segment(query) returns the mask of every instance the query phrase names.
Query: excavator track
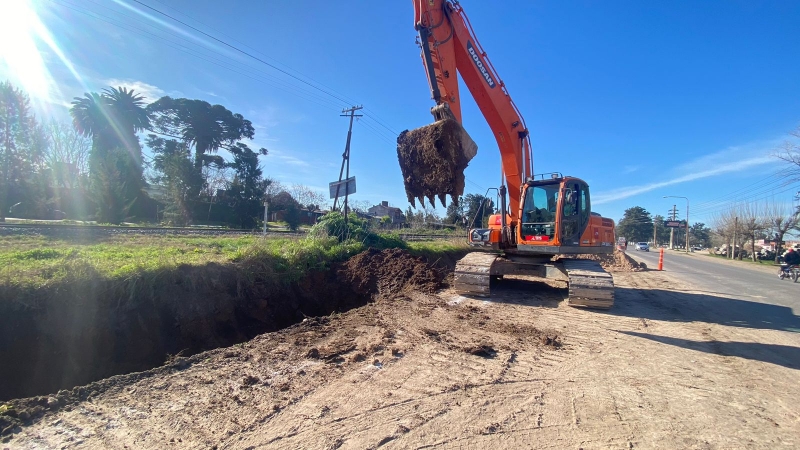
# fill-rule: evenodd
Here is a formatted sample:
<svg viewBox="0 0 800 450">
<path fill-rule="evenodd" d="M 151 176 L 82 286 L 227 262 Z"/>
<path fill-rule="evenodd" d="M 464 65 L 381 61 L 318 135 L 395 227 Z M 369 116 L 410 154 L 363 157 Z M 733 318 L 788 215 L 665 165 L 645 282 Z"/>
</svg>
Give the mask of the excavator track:
<svg viewBox="0 0 800 450">
<path fill-rule="evenodd" d="M 499 257 L 497 254 L 480 252 L 473 252 L 468 254 L 459 261 L 456 266 L 454 276 L 454 289 L 460 294 L 486 297 L 490 296 L 490 284 L 492 273 L 492 266 Z"/>
<path fill-rule="evenodd" d="M 568 276 L 569 295 L 568 302 L 569 306 L 575 306 L 604 309 L 610 309 L 614 302 L 614 288 L 612 276 L 603 269 L 597 261 L 578 259 L 563 259 L 561 261 Z"/>
<path fill-rule="evenodd" d="M 558 279 L 567 281 L 569 288 L 568 304 L 572 306 L 605 309 L 610 309 L 614 302 L 614 288 L 612 276 L 603 269 L 598 262 L 584 259 L 561 259 L 555 262 L 539 263 L 535 262 L 513 261 L 493 253 L 475 252 L 468 254 L 457 263 L 454 276 L 454 290 L 460 294 L 483 297 L 489 297 L 492 276 L 498 276 L 515 274 Z"/>
</svg>

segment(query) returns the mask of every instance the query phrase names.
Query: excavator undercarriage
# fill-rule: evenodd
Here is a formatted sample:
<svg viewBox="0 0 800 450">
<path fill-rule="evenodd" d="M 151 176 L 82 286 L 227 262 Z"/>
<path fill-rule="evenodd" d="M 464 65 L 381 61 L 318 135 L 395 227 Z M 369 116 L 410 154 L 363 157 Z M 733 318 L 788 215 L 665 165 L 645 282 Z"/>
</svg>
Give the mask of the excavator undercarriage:
<svg viewBox="0 0 800 450">
<path fill-rule="evenodd" d="M 614 301 L 614 288 L 612 276 L 603 269 L 597 261 L 585 259 L 561 258 L 554 260 L 548 256 L 528 256 L 504 255 L 477 251 L 467 255 L 457 263 L 454 278 L 454 288 L 459 294 L 486 297 L 490 297 L 490 288 L 492 280 L 508 275 L 522 275 L 566 281 L 569 288 L 568 305 L 577 306 L 602 309 L 611 309 Z"/>
</svg>

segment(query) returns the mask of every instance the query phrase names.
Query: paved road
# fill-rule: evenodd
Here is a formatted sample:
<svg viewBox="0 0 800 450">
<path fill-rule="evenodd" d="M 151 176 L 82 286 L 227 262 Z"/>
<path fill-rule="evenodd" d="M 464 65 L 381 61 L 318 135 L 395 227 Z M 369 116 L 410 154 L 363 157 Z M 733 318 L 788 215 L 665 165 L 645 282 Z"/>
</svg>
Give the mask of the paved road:
<svg viewBox="0 0 800 450">
<path fill-rule="evenodd" d="M 793 309 L 794 313 L 800 315 L 800 281 L 793 283 L 790 279 L 778 280 L 777 269 L 768 270 L 762 267 L 748 267 L 746 262 L 739 263 L 723 261 L 698 253 L 687 255 L 665 250 L 664 271 L 693 285 L 698 289 L 744 300 L 783 306 Z M 659 255 L 658 251 L 645 252 L 629 250 L 628 255 L 645 262 L 650 269 L 657 268 Z"/>
</svg>

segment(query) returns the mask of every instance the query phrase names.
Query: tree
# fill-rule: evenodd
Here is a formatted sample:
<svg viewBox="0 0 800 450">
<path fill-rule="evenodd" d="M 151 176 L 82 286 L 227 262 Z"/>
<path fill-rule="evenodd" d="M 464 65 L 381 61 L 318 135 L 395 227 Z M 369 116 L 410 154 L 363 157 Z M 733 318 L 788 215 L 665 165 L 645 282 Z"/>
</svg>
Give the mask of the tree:
<svg viewBox="0 0 800 450">
<path fill-rule="evenodd" d="M 767 228 L 760 206 L 754 202 L 748 202 L 739 206 L 738 211 L 738 224 L 741 228 L 747 240 L 750 240 L 751 246 L 751 259 L 756 262 L 755 242 L 757 238 L 757 233 Z"/>
<path fill-rule="evenodd" d="M 626 237 L 629 242 L 648 242 L 652 236 L 653 228 L 653 221 L 649 213 L 642 207 L 636 206 L 625 210 L 623 217 L 618 223 L 616 229 L 617 235 Z"/>
<path fill-rule="evenodd" d="M 102 96 L 109 106 L 110 121 L 122 147 L 128 152 L 135 168 L 141 170 L 142 162 L 141 148 L 136 133 L 150 128 L 149 114 L 144 107 L 144 97 L 124 87 L 114 88 L 104 88 Z"/>
<path fill-rule="evenodd" d="M 800 140 L 800 127 L 790 133 L 790 135 L 796 138 L 794 142 L 790 141 L 786 141 L 781 149 L 776 156 L 790 165 L 795 166 L 790 168 L 790 173 L 794 181 L 800 180 Z"/>
<path fill-rule="evenodd" d="M 294 184 L 287 190 L 290 194 L 302 207 L 313 210 L 318 209 L 325 203 L 326 197 L 322 194 L 302 184 Z"/>
<path fill-rule="evenodd" d="M 44 130 L 48 143 L 44 157 L 47 165 L 50 169 L 57 185 L 66 188 L 74 188 L 81 184 L 80 180 L 87 176 L 89 170 L 88 161 L 91 148 L 91 140 L 77 131 L 72 125 L 62 122 L 51 121 L 46 125 Z"/>
<path fill-rule="evenodd" d="M 91 92 L 75 98 L 70 111 L 75 128 L 82 134 L 92 138 L 92 148 L 89 159 L 89 171 L 92 193 L 98 206 L 98 220 L 111 223 L 118 223 L 123 220 L 128 210 L 142 194 L 143 178 L 141 149 L 136 133 L 150 127 L 149 117 L 144 107 L 144 98 L 131 90 L 121 87 L 105 89 L 102 94 Z"/>
<path fill-rule="evenodd" d="M 661 215 L 656 215 L 652 218 L 656 233 L 654 245 L 658 246 L 660 244 L 669 242 L 670 230 L 668 227 L 664 226 L 665 217 Z"/>
<path fill-rule="evenodd" d="M 366 200 L 348 200 L 348 209 L 352 211 L 358 212 L 364 214 L 368 214 L 369 208 L 373 206 L 372 203 Z"/>
<path fill-rule="evenodd" d="M 795 229 L 800 225 L 800 209 L 794 210 L 787 205 L 783 205 L 773 202 L 766 205 L 764 212 L 764 216 L 766 224 L 776 242 L 775 249 L 775 262 L 777 263 L 778 259 L 781 254 L 782 247 L 781 243 L 784 237 L 790 230 Z"/>
<path fill-rule="evenodd" d="M 270 199 L 279 193 L 286 190 L 282 184 L 277 180 L 273 178 L 268 177 L 264 179 L 265 193 L 268 200 Z"/>
<path fill-rule="evenodd" d="M 488 197 L 477 194 L 468 194 L 463 197 L 464 209 L 464 214 L 467 218 L 468 223 L 470 228 L 480 228 L 488 226 L 488 217 L 494 213 L 494 202 Z"/>
<path fill-rule="evenodd" d="M 181 137 L 190 147 L 194 147 L 195 153 L 194 165 L 197 172 L 201 172 L 202 166 L 209 164 L 209 153 L 217 152 L 221 148 L 233 149 L 235 143 L 245 138 L 252 139 L 255 133 L 252 123 L 241 115 L 233 113 L 221 105 L 212 105 L 205 101 L 182 98 L 174 99 L 166 95 L 148 106 L 147 110 L 153 117 L 153 122 L 156 130 L 164 134 Z M 266 152 L 265 148 L 258 151 Z"/>
<path fill-rule="evenodd" d="M 727 254 L 728 258 L 732 258 L 733 253 L 730 249 L 734 248 L 735 238 L 736 214 L 734 208 L 730 208 L 714 213 L 712 217 L 712 230 L 722 238 L 723 244 L 729 250 Z"/>
<path fill-rule="evenodd" d="M 255 152 L 243 143 L 236 143 L 230 150 L 234 158 L 229 165 L 235 172 L 234 178 L 229 190 L 233 209 L 241 228 L 249 228 L 255 225 L 261 215 L 265 187 L 258 159 L 259 153 Z M 266 154 L 266 150 L 261 148 L 262 154 Z"/>
<path fill-rule="evenodd" d="M 31 190 L 36 184 L 34 179 L 37 174 L 41 174 L 42 165 L 46 144 L 41 127 L 39 127 L 31 110 L 28 96 L 8 82 L 1 82 L 0 87 L 0 222 L 4 221 L 10 206 L 17 202 L 24 200 L 31 202 L 36 199 Z"/>
<path fill-rule="evenodd" d="M 689 231 L 690 235 L 690 245 L 699 245 L 705 247 L 711 247 L 711 229 L 701 222 L 696 222 L 691 226 Z"/>
<path fill-rule="evenodd" d="M 465 217 L 465 213 L 464 202 L 462 198 L 457 202 L 452 202 L 447 206 L 446 213 L 444 221 L 449 224 L 456 224 L 461 226 Z"/>
<path fill-rule="evenodd" d="M 196 191 L 197 187 L 202 184 L 202 180 L 195 171 L 190 158 L 192 154 L 184 142 L 171 139 L 167 140 L 151 134 L 147 138 L 146 144 L 154 152 L 153 163 L 154 174 L 152 181 L 163 186 L 167 192 L 167 208 L 166 212 L 171 214 L 178 219 L 173 221 L 182 224 L 188 223 L 193 219 L 189 202 L 191 193 Z"/>
</svg>

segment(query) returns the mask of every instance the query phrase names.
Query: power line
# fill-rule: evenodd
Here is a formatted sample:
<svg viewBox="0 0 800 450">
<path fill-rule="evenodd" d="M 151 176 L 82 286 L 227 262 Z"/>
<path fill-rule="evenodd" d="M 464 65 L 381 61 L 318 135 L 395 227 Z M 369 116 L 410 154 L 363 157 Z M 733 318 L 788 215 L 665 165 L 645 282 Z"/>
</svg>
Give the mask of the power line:
<svg viewBox="0 0 800 450">
<path fill-rule="evenodd" d="M 63 7 L 115 26 L 138 35 L 152 38 L 158 41 L 162 41 L 162 45 L 169 47 L 197 58 L 206 62 L 220 67 L 258 82 L 265 83 L 281 91 L 294 95 L 299 98 L 321 106 L 339 109 L 340 105 L 314 93 L 286 83 L 266 73 L 260 71 L 256 73 L 273 79 L 265 79 L 251 73 L 243 72 L 234 67 L 210 56 L 199 53 L 188 47 L 147 31 L 128 24 L 121 24 L 110 18 L 94 11 L 83 10 L 71 7 L 75 5 L 64 0 L 50 0 Z M 257 70 L 251 67 L 243 65 L 244 70 Z M 240 64 L 234 60 L 228 59 L 235 64 Z M 303 95 L 312 96 L 310 98 Z"/>
<path fill-rule="evenodd" d="M 172 16 L 149 6 L 139 1 L 136 2 L 235 50 L 314 89 L 320 93 L 312 92 L 274 77 L 273 75 L 264 72 L 229 57 L 212 48 L 201 47 L 205 50 L 209 50 L 237 66 L 242 66 L 240 70 L 205 54 L 196 52 L 182 42 L 187 42 L 195 46 L 194 42 L 168 30 L 168 34 L 179 39 L 181 43 L 175 42 L 146 30 L 124 23 L 120 23 L 95 11 L 78 9 L 77 5 L 61 0 L 58 4 L 64 7 L 139 35 L 160 41 L 166 46 L 177 50 L 250 79 L 267 84 L 279 90 L 293 95 L 300 99 L 308 101 L 324 108 L 333 108 L 340 109 L 342 105 L 335 100 L 348 102 L 344 98 L 304 80 L 298 76 L 280 68 L 237 47 L 227 43 Z M 396 138 L 397 133 L 384 123 L 375 113 L 371 113 L 369 119 L 375 122 L 376 126 L 368 128 L 369 133 L 386 140 L 386 135 L 379 131 L 379 127 L 387 130 Z M 159 29 L 145 21 L 89 0 L 93 4 L 113 12 L 129 20 L 140 23 L 149 28 Z M 255 75 L 252 71 L 269 78 L 265 79 Z"/>
<path fill-rule="evenodd" d="M 351 103 L 344 99 L 313 84 L 308 82 L 293 74 L 274 65 L 246 51 L 241 49 L 197 28 L 182 21 L 170 15 L 144 3 L 139 0 L 131 0 L 138 4 L 185 26 L 217 42 L 251 58 L 294 79 L 334 98 L 344 103 Z"/>
<path fill-rule="evenodd" d="M 203 35 L 259 62 L 321 92 L 346 104 L 351 104 L 355 103 L 351 99 L 347 99 L 333 93 L 331 88 L 325 89 L 321 88 L 322 84 L 315 81 L 311 83 L 292 73 L 262 59 L 249 52 L 242 49 L 214 36 L 177 18 L 158 9 L 146 4 L 139 0 L 131 0 L 136 3 L 187 27 Z M 373 112 L 368 115 L 377 123 L 395 136 L 399 134 L 387 125 Z M 208 27 L 200 21 L 194 20 L 198 23 Z"/>
</svg>

